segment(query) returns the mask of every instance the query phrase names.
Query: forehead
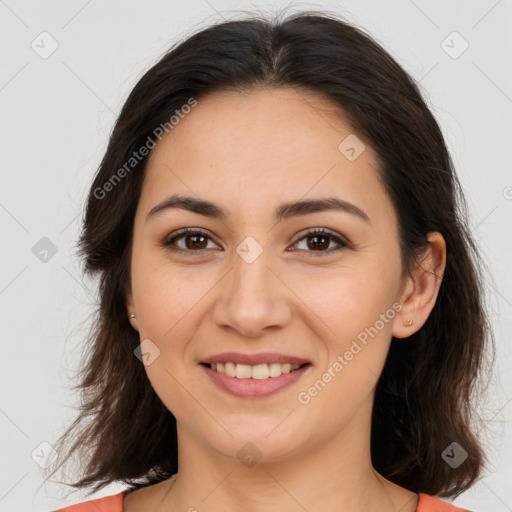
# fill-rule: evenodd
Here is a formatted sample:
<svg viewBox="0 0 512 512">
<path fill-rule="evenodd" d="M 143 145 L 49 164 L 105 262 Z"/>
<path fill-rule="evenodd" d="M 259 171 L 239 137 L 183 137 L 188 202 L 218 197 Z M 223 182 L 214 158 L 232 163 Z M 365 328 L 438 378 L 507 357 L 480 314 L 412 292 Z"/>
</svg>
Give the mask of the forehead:
<svg viewBox="0 0 512 512">
<path fill-rule="evenodd" d="M 153 149 L 147 167 L 141 202 L 147 210 L 168 194 L 178 191 L 223 203 L 227 209 L 237 211 L 237 202 L 242 201 L 246 207 L 255 206 L 261 207 L 271 196 L 275 201 L 336 194 L 346 199 L 366 203 L 376 202 L 375 194 L 385 195 L 377 175 L 377 161 L 374 151 L 357 136 L 336 105 L 324 98 L 303 90 L 288 88 L 276 88 L 242 92 L 226 91 L 211 94 L 198 102 Z M 349 159 L 343 151 L 346 147 L 345 140 L 357 149 L 356 159 Z"/>
<path fill-rule="evenodd" d="M 303 157 L 313 153 L 336 151 L 340 137 L 345 136 L 353 131 L 338 107 L 322 97 L 303 90 L 288 88 L 263 88 L 249 91 L 224 91 L 213 93 L 199 100 L 188 115 L 182 115 L 178 123 L 155 150 L 153 157 L 157 159 L 161 152 L 173 146 L 178 147 L 182 157 L 198 159 L 205 158 L 228 161 L 234 157 L 264 159 L 268 156 L 279 157 L 281 162 L 296 156 Z M 240 147 L 241 142 L 248 145 Z"/>
</svg>

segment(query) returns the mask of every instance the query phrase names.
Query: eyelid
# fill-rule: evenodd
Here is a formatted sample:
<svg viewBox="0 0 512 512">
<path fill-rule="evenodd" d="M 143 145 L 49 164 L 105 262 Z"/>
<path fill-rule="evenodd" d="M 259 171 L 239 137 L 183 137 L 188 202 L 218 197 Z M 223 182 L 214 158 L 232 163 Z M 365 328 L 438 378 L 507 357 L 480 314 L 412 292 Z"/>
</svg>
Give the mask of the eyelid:
<svg viewBox="0 0 512 512">
<path fill-rule="evenodd" d="M 343 235 L 324 227 L 316 227 L 306 229 L 297 235 L 291 246 L 297 245 L 300 241 L 309 237 L 320 236 L 327 236 L 339 246 L 337 247 L 321 251 L 308 251 L 297 249 L 293 249 L 289 252 L 297 251 L 312 257 L 328 256 L 338 251 L 352 247 L 352 243 Z M 190 250 L 173 247 L 173 243 L 177 240 L 181 239 L 189 235 L 199 234 L 205 236 L 217 245 L 219 245 L 208 231 L 201 228 L 193 228 L 187 227 L 176 231 L 165 237 L 160 244 L 165 248 L 173 252 L 187 253 L 191 255 L 195 255 L 207 252 L 207 249 Z"/>
<path fill-rule="evenodd" d="M 342 234 L 324 227 L 314 227 L 312 228 L 308 228 L 297 234 L 296 238 L 293 244 L 295 244 L 302 239 L 308 236 L 313 236 L 321 234 L 330 236 L 332 238 L 336 238 L 341 240 L 339 241 L 349 244 L 349 240 Z"/>
<path fill-rule="evenodd" d="M 160 244 L 165 248 L 172 251 L 185 253 L 196 254 L 201 253 L 207 250 L 185 250 L 171 246 L 177 240 L 185 237 L 188 235 L 200 234 L 208 238 L 213 241 L 217 245 L 219 245 L 215 240 L 213 236 L 207 231 L 201 228 L 191 228 L 187 227 L 173 232 L 169 235 L 164 238 Z"/>
<path fill-rule="evenodd" d="M 326 257 L 345 249 L 352 248 L 352 243 L 343 235 L 324 227 L 317 227 L 313 228 L 309 228 L 297 235 L 296 239 L 291 246 L 294 246 L 304 239 L 316 236 L 327 236 L 339 246 L 337 247 L 321 251 L 306 251 L 298 249 L 292 249 L 290 252 L 298 251 L 304 254 L 308 257 Z"/>
</svg>

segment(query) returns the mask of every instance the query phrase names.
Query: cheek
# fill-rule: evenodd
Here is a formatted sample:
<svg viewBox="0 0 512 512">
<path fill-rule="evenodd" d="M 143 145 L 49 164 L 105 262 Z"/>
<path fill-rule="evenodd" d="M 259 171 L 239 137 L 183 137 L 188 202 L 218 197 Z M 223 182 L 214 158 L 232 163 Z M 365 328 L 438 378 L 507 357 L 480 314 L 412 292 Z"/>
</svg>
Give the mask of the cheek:
<svg viewBox="0 0 512 512">
<path fill-rule="evenodd" d="M 320 335 L 325 352 L 313 377 L 302 390 L 303 394 L 299 400 L 301 404 L 310 403 L 320 413 L 336 404 L 340 405 L 328 420 L 334 429 L 340 423 L 348 421 L 360 404 L 370 397 L 386 360 L 392 333 L 392 325 L 399 306 L 395 302 L 398 273 L 386 272 L 384 266 L 370 264 L 338 270 L 328 277 L 310 282 L 306 279 L 301 279 L 301 286 L 296 291 L 315 314 L 310 316 L 313 330 Z"/>
<path fill-rule="evenodd" d="M 304 274 L 294 282 L 294 291 L 312 313 L 310 316 L 315 323 L 315 331 L 323 333 L 333 342 L 328 345 L 337 350 L 345 350 L 345 346 L 362 332 L 371 327 L 379 320 L 381 314 L 388 312 L 388 316 L 395 316 L 392 307 L 397 287 L 396 276 L 372 265 L 354 266 L 309 276 Z M 391 334 L 391 323 L 387 317 L 384 327 L 379 321 L 378 328 L 386 335 Z"/>
<path fill-rule="evenodd" d="M 166 407 L 174 414 L 177 419 L 183 421 L 189 416 L 199 424 L 206 419 L 200 416 L 189 394 L 195 388 L 191 383 L 191 365 L 187 357 L 188 340 L 192 340 L 197 329 L 197 313 L 201 298 L 207 293 L 206 284 L 199 286 L 195 279 L 181 275 L 179 270 L 167 268 L 165 264 L 155 267 L 141 265 L 136 273 L 137 276 L 133 283 L 134 293 L 138 285 L 137 306 L 137 316 L 140 321 L 140 340 L 148 339 L 157 346 L 158 355 L 150 365 L 144 367 L 153 388 Z"/>
<path fill-rule="evenodd" d="M 392 323 L 397 311 L 397 305 L 393 301 L 393 295 L 386 286 L 376 285 L 377 281 L 369 280 L 348 279 L 343 283 L 333 283 L 333 289 L 329 301 L 319 299 L 316 303 L 312 300 L 313 308 L 323 306 L 323 313 L 319 315 L 327 326 L 322 332 L 326 333 L 322 339 L 325 354 L 310 381 L 305 383 L 297 400 L 308 412 L 323 418 L 323 428 L 330 432 L 335 432 L 341 424 L 348 424 L 362 404 L 370 404 L 374 390 L 388 354 L 392 330 Z"/>
<path fill-rule="evenodd" d="M 210 407 L 202 401 L 195 391 L 195 387 L 189 376 L 181 364 L 173 365 L 169 359 L 173 355 L 162 353 L 160 358 L 156 360 L 153 364 L 145 368 L 149 380 L 154 391 L 168 410 L 171 412 L 178 422 L 183 424 L 200 436 L 202 426 L 206 425 L 210 425 L 213 431 L 216 424 L 209 415 Z M 176 355 L 174 359 L 179 359 Z"/>
<path fill-rule="evenodd" d="M 155 258 L 151 261 L 149 257 L 137 259 L 132 268 L 132 286 L 136 302 L 137 316 L 140 320 L 141 328 L 141 336 L 152 337 L 159 340 L 163 343 L 170 339 L 181 339 L 175 332 L 177 328 L 186 325 L 189 318 L 189 314 L 214 285 L 215 281 L 211 275 L 198 276 L 198 269 L 175 266 L 164 260 Z"/>
</svg>

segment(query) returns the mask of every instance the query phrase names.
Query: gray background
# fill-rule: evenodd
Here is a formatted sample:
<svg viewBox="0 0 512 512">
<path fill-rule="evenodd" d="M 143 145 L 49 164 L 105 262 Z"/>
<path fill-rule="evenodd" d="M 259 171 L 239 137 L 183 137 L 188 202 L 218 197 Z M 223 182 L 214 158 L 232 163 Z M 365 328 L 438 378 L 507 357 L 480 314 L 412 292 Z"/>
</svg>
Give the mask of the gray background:
<svg viewBox="0 0 512 512">
<path fill-rule="evenodd" d="M 455 504 L 483 512 L 512 512 L 512 391 L 510 330 L 512 315 L 512 239 L 508 220 L 512 215 L 511 135 L 512 131 L 512 0 L 434 1 L 420 0 L 252 3 L 236 0 L 117 1 L 81 0 L 48 2 L 0 0 L 0 130 L 1 157 L 0 212 L 1 235 L 0 310 L 2 341 L 0 415 L 0 511 L 48 510 L 85 499 L 79 491 L 63 502 L 64 487 L 51 483 L 43 484 L 40 467 L 51 453 L 51 446 L 73 417 L 78 396 L 70 389 L 95 300 L 95 283 L 82 279 L 74 248 L 87 189 L 105 150 L 110 131 L 123 102 L 138 79 L 177 38 L 222 18 L 237 16 L 237 11 L 248 9 L 266 10 L 287 5 L 293 10 L 326 8 L 341 14 L 374 36 L 422 84 L 424 96 L 440 122 L 469 202 L 472 230 L 488 264 L 488 299 L 496 337 L 498 357 L 489 394 L 480 412 L 488 428 L 485 440 L 490 463 L 479 483 L 455 500 Z M 123 487 L 114 484 L 98 493 L 98 497 L 120 491 Z"/>
</svg>

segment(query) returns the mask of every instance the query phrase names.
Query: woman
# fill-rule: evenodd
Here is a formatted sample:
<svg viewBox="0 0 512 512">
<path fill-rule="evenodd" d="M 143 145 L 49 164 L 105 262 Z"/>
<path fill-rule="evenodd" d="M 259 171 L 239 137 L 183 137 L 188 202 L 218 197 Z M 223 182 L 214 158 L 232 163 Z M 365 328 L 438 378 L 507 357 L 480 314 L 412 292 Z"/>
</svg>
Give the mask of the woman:
<svg viewBox="0 0 512 512">
<path fill-rule="evenodd" d="M 439 127 L 411 77 L 368 35 L 331 14 L 308 12 L 270 20 L 258 17 L 221 23 L 196 33 L 171 50 L 141 78 L 125 103 L 89 195 L 80 246 L 88 272 L 100 275 L 101 304 L 79 386 L 83 393 L 82 413 L 61 439 L 57 450 L 66 460 L 79 453 L 84 459 L 84 475 L 73 487 L 98 489 L 119 480 L 130 487 L 120 494 L 62 509 L 68 511 L 106 510 L 131 512 L 152 510 L 273 511 L 319 510 L 428 512 L 462 510 L 440 499 L 460 494 L 477 480 L 485 458 L 471 427 L 471 399 L 481 371 L 486 344 L 492 340 L 484 308 L 478 255 L 468 230 L 462 193 Z"/>
</svg>

